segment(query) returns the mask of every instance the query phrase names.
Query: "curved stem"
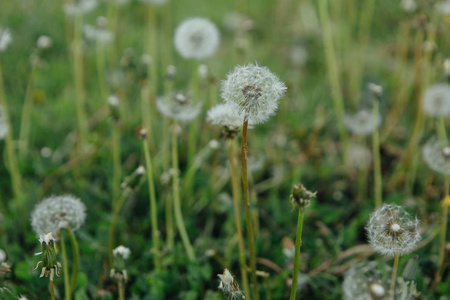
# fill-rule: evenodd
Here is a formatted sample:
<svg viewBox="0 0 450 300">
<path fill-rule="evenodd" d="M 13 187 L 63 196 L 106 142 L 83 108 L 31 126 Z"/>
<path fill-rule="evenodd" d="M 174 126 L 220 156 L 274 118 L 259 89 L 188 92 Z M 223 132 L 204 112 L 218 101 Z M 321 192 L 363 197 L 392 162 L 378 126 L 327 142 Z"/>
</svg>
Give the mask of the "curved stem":
<svg viewBox="0 0 450 300">
<path fill-rule="evenodd" d="M 63 273 L 64 279 L 65 299 L 67 300 L 71 300 L 71 291 L 69 278 L 68 263 L 66 249 L 63 236 L 62 231 L 60 231 L 60 240 L 61 250 L 63 258 Z"/>
<path fill-rule="evenodd" d="M 249 119 L 245 118 L 242 131 L 241 157 L 242 163 L 243 196 L 246 216 L 247 241 L 248 243 L 250 261 L 251 279 L 252 283 L 253 299 L 259 300 L 258 285 L 256 270 L 256 257 L 255 252 L 252 219 L 248 186 L 247 165 L 247 142 L 248 120 Z"/>
<path fill-rule="evenodd" d="M 398 269 L 399 255 L 397 254 L 395 254 L 393 270 L 392 271 L 391 281 L 390 288 L 390 295 L 391 299 L 394 299 L 394 295 L 395 285 L 397 270 Z"/>
<path fill-rule="evenodd" d="M 173 194 L 174 206 L 175 220 L 180 234 L 187 254 L 190 261 L 194 261 L 196 260 L 194 251 L 189 239 L 185 226 L 182 214 L 180 198 L 179 187 L 179 174 L 178 157 L 177 134 L 177 128 L 178 126 L 176 121 L 173 122 L 172 145 L 172 167 L 174 174 L 172 180 L 172 190 Z"/>
<path fill-rule="evenodd" d="M 157 209 L 155 189 L 153 174 L 153 169 L 152 162 L 149 150 L 146 139 L 143 139 L 143 149 L 145 157 L 147 173 L 148 184 L 149 188 L 150 212 L 152 228 L 152 234 L 154 261 L 155 267 L 157 271 L 161 271 L 160 247 L 159 234 L 157 216 Z"/>
<path fill-rule="evenodd" d="M 290 300 L 295 300 L 296 296 L 298 278 L 299 270 L 299 265 L 300 253 L 302 241 L 301 236 L 302 236 L 302 232 L 304 213 L 304 209 L 300 208 L 299 209 L 296 238 L 295 250 L 294 265 L 293 274 L 292 285 L 291 289 Z"/>
<path fill-rule="evenodd" d="M 236 175 L 234 153 L 234 146 L 235 140 L 230 138 L 229 143 L 229 155 L 230 165 L 231 179 L 233 199 L 235 217 L 237 236 L 238 234 L 239 252 L 239 256 L 241 275 L 242 280 L 243 284 L 244 292 L 246 299 L 250 299 L 250 291 L 248 281 L 247 272 L 245 268 L 246 264 L 245 257 L 245 250 L 240 217 L 240 195 L 238 183 L 238 179 Z"/>
<path fill-rule="evenodd" d="M 73 260 L 72 271 L 70 288 L 72 293 L 74 292 L 76 285 L 80 262 L 79 261 L 79 248 L 78 243 L 74 234 L 71 228 L 67 223 L 66 225 L 66 229 L 68 233 L 69 239 L 71 243 L 72 249 Z"/>
</svg>

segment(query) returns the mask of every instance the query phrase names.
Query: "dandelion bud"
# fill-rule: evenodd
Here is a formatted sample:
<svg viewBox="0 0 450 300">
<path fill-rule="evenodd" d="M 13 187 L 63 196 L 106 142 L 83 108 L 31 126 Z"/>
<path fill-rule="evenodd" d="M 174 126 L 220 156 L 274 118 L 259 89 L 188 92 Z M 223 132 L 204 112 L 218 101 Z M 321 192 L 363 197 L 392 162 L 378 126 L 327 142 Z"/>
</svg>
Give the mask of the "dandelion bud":
<svg viewBox="0 0 450 300">
<path fill-rule="evenodd" d="M 121 186 L 122 189 L 124 189 L 128 188 L 133 190 L 137 188 L 141 183 L 142 182 L 142 178 L 145 174 L 146 171 L 144 167 L 143 166 L 139 166 L 131 175 L 126 177 L 122 183 Z"/>
<path fill-rule="evenodd" d="M 120 245 L 112 251 L 113 253 L 113 267 L 110 272 L 110 277 L 115 279 L 119 281 L 123 281 L 127 282 L 128 278 L 126 267 L 126 261 L 129 257 L 131 253 L 130 249 L 121 245 Z"/>
<path fill-rule="evenodd" d="M 12 37 L 9 29 L 8 28 L 4 29 L 1 26 L 0 29 L 0 52 L 4 52 L 12 42 Z"/>
<path fill-rule="evenodd" d="M 408 261 L 406 266 L 402 274 L 402 278 L 407 281 L 416 281 L 419 268 L 419 256 L 417 255 L 413 255 Z"/>
<path fill-rule="evenodd" d="M 421 238 L 418 228 L 419 222 L 417 218 L 413 218 L 405 211 L 403 207 L 392 204 L 386 205 L 371 214 L 369 222 L 366 229 L 370 243 L 378 253 L 389 256 L 406 254 L 412 252 Z"/>
<path fill-rule="evenodd" d="M 242 292 L 241 292 L 238 284 L 234 279 L 229 270 L 225 268 L 223 274 L 217 274 L 220 279 L 220 283 L 218 288 L 223 291 L 224 295 L 229 296 L 231 300 L 232 299 L 245 299 Z"/>
<path fill-rule="evenodd" d="M 52 39 L 49 37 L 45 35 L 43 35 L 39 37 L 37 41 L 37 47 L 40 49 L 44 50 L 50 48 L 52 45 Z"/>
<path fill-rule="evenodd" d="M 317 192 L 312 192 L 308 190 L 301 184 L 296 184 L 298 185 L 294 185 L 290 198 L 292 203 L 293 210 L 296 202 L 302 210 L 303 210 L 310 205 L 310 202 L 311 198 L 316 198 L 316 196 Z"/>
<path fill-rule="evenodd" d="M 62 267 L 62 265 L 57 261 L 55 248 L 52 233 L 47 233 L 49 234 L 39 236 L 39 241 L 41 244 L 42 252 L 35 254 L 38 255 L 43 254 L 43 260 L 38 262 L 35 269 L 36 270 L 42 262 L 42 269 L 40 277 L 46 276 L 47 278 L 50 274 L 50 280 L 53 281 L 55 273 L 59 277 L 59 272 Z"/>
<path fill-rule="evenodd" d="M 147 135 L 148 132 L 147 129 L 143 126 L 142 125 L 140 126 L 136 129 L 136 133 L 140 139 L 145 139 Z"/>
<path fill-rule="evenodd" d="M 381 98 L 381 97 L 383 94 L 383 87 L 374 83 L 369 83 L 367 86 L 370 92 L 371 91 L 377 99 Z"/>
<path fill-rule="evenodd" d="M 108 105 L 109 105 L 112 117 L 116 122 L 119 121 L 120 117 L 120 113 L 119 108 L 120 101 L 118 97 L 115 95 L 110 95 L 107 99 Z"/>
</svg>

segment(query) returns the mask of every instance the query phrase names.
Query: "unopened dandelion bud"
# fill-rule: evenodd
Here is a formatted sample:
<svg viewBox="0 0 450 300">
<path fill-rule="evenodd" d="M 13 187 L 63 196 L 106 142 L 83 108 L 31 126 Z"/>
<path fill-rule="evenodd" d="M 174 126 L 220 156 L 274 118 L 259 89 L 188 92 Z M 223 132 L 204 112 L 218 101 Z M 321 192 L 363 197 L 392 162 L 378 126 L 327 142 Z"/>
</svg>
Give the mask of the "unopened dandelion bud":
<svg viewBox="0 0 450 300">
<path fill-rule="evenodd" d="M 220 283 L 218 288 L 223 291 L 224 295 L 228 296 L 232 299 L 245 299 L 245 298 L 242 292 L 241 292 L 238 284 L 234 279 L 232 275 L 229 271 L 228 269 L 224 269 L 224 270 L 223 274 L 217 274 L 220 279 Z"/>
<path fill-rule="evenodd" d="M 303 210 L 310 205 L 310 201 L 312 198 L 316 198 L 316 196 L 317 192 L 312 192 L 308 190 L 301 184 L 296 184 L 298 185 L 294 185 L 292 192 L 290 196 L 293 210 L 295 206 L 295 204 L 298 204 L 301 210 L 302 209 Z"/>
<path fill-rule="evenodd" d="M 38 255 L 43 254 L 43 260 L 38 262 L 36 266 L 35 271 L 42 263 L 42 268 L 40 276 L 41 277 L 45 276 L 46 277 L 50 276 L 50 280 L 53 281 L 55 273 L 58 277 L 60 270 L 63 266 L 57 261 L 54 240 L 52 233 L 47 233 L 49 234 L 39 236 L 39 241 L 41 244 L 42 252 L 35 254 Z"/>
<path fill-rule="evenodd" d="M 143 166 L 139 166 L 131 175 L 126 177 L 122 183 L 121 186 L 122 189 L 124 189 L 128 188 L 132 190 L 136 189 L 141 183 L 142 182 L 142 178 L 145 174 L 146 171 L 144 167 Z"/>
<path fill-rule="evenodd" d="M 383 87 L 374 83 L 369 83 L 367 86 L 368 88 L 373 94 L 377 99 L 380 99 L 383 94 Z"/>
</svg>

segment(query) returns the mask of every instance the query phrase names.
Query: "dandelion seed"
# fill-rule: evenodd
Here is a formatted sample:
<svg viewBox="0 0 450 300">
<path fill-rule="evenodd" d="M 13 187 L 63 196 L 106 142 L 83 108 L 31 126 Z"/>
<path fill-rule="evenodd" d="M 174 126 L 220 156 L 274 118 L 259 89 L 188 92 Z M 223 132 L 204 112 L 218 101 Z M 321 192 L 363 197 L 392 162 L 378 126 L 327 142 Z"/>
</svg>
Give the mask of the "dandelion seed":
<svg viewBox="0 0 450 300">
<path fill-rule="evenodd" d="M 450 175 L 450 146 L 448 141 L 441 141 L 433 138 L 427 142 L 423 148 L 422 152 L 424 160 L 429 167 L 433 170 L 443 175 Z"/>
<path fill-rule="evenodd" d="M 245 115 L 252 124 L 259 124 L 265 122 L 270 116 L 274 115 L 278 107 L 278 102 L 283 96 L 287 88 L 284 83 L 266 67 L 261 67 L 255 64 L 250 64 L 245 66 L 237 66 L 233 71 L 228 74 L 226 78 L 222 83 L 222 97 L 229 106 L 239 115 Z"/>
<path fill-rule="evenodd" d="M 180 92 L 174 92 L 167 96 L 162 97 L 157 100 L 157 109 L 165 116 L 179 121 L 186 122 L 191 121 L 199 115 L 201 111 L 201 103 L 196 104 L 192 103 L 192 99 L 184 93 Z"/>
<path fill-rule="evenodd" d="M 76 3 L 68 3 L 63 6 L 63 9 L 66 15 L 70 16 L 83 15 L 90 12 L 96 8 L 98 4 L 96 0 L 81 0 Z"/>
<path fill-rule="evenodd" d="M 44 199 L 41 203 L 37 204 L 31 216 L 31 224 L 34 231 L 39 235 L 43 235 L 50 232 L 54 232 L 65 227 L 67 223 L 73 231 L 77 230 L 84 223 L 86 216 L 85 212 L 86 208 L 84 204 L 78 199 L 71 195 L 64 195 L 62 196 L 54 196 Z"/>
<path fill-rule="evenodd" d="M 217 274 L 220 279 L 220 283 L 218 288 L 223 291 L 224 295 L 228 296 L 231 299 L 245 299 L 242 292 L 240 290 L 238 283 L 236 282 L 231 274 L 228 269 L 224 269 L 224 270 L 223 274 Z"/>
<path fill-rule="evenodd" d="M 352 115 L 346 114 L 344 118 L 344 122 L 348 130 L 353 133 L 357 135 L 361 135 L 365 136 L 373 133 L 375 129 L 373 114 L 370 110 L 363 109 Z M 381 117 L 378 117 L 378 127 L 381 123 Z"/>
<path fill-rule="evenodd" d="M 376 251 L 384 255 L 392 256 L 395 255 L 403 255 L 412 252 L 417 244 L 422 239 L 418 230 L 419 222 L 417 218 L 413 218 L 405 211 L 403 207 L 392 204 L 386 205 L 371 214 L 369 222 L 366 228 L 370 244 L 373 246 Z"/>
<path fill-rule="evenodd" d="M 388 299 L 389 292 L 387 287 L 389 283 L 388 275 L 391 271 L 391 268 L 384 264 L 380 266 L 377 262 L 361 262 L 356 264 L 352 264 L 349 270 L 345 273 L 342 288 L 344 295 L 343 299 L 348 300 L 375 300 Z"/>
<path fill-rule="evenodd" d="M 9 29 L 8 28 L 4 29 L 1 26 L 0 28 L 0 52 L 1 52 L 5 51 L 12 42 L 12 36 Z"/>
<path fill-rule="evenodd" d="M 0 104 L 0 140 L 4 139 L 7 135 L 9 131 L 9 128 L 6 122 L 6 120 L 4 114 L 3 108 Z"/>
<path fill-rule="evenodd" d="M 422 105 L 425 113 L 430 116 L 435 117 L 445 117 L 450 115 L 450 85 L 446 84 L 434 84 L 426 89 L 423 96 L 422 101 Z"/>
<path fill-rule="evenodd" d="M 202 18 L 191 18 L 182 22 L 176 29 L 174 37 L 174 44 L 177 51 L 182 57 L 190 59 L 204 59 L 213 55 L 216 51 L 219 45 L 220 39 L 220 33 L 214 24 L 209 20 Z"/>
</svg>

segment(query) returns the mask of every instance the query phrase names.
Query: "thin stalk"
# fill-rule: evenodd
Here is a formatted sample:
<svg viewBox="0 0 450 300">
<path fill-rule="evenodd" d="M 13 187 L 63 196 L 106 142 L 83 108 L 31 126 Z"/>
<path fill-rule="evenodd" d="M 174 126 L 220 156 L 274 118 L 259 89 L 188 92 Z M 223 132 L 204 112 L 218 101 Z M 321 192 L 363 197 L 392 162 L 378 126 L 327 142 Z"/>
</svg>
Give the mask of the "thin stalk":
<svg viewBox="0 0 450 300">
<path fill-rule="evenodd" d="M 398 266 L 399 259 L 399 255 L 397 254 L 395 254 L 393 270 L 392 271 L 391 281 L 390 288 L 390 295 L 392 300 L 394 299 L 394 292 L 396 277 Z"/>
<path fill-rule="evenodd" d="M 120 154 L 121 150 L 120 143 L 120 132 L 118 124 L 113 124 L 112 137 L 113 172 L 113 195 L 112 200 L 113 208 L 119 196 L 120 190 L 121 172 L 121 163 Z"/>
<path fill-rule="evenodd" d="M 159 60 L 157 44 L 158 44 L 157 31 L 157 25 L 156 14 L 154 5 L 150 4 L 149 3 L 147 12 L 148 16 L 147 18 L 148 22 L 147 26 L 148 34 L 148 41 L 147 48 L 152 58 L 152 62 L 149 65 L 148 73 L 150 76 L 150 82 L 151 92 L 154 97 L 157 92 L 158 82 L 157 69 L 158 71 L 157 64 Z"/>
<path fill-rule="evenodd" d="M 115 237 L 115 229 L 118 217 L 119 212 L 131 190 L 127 187 L 122 193 L 121 197 L 120 198 L 117 202 L 114 208 L 112 219 L 110 226 L 109 240 L 108 247 L 108 253 L 109 261 L 112 265 L 112 253 Z"/>
<path fill-rule="evenodd" d="M 147 142 L 144 138 L 143 140 L 143 149 L 145 157 L 147 174 L 148 183 L 149 189 L 150 211 L 152 230 L 153 251 L 154 257 L 154 262 L 156 270 L 159 271 L 161 270 L 160 243 L 157 217 L 157 208 L 155 188 L 153 174 L 153 169 L 152 162 Z"/>
<path fill-rule="evenodd" d="M 27 85 L 24 103 L 22 111 L 21 119 L 20 132 L 19 137 L 21 144 L 19 148 L 19 156 L 23 156 L 27 150 L 28 151 L 30 131 L 31 115 L 33 108 L 34 103 L 32 97 L 32 92 L 37 70 L 36 64 L 32 63 L 32 69 L 31 67 L 30 77 Z"/>
<path fill-rule="evenodd" d="M 100 95 L 102 100 L 105 100 L 107 96 L 107 89 L 105 85 L 105 68 L 106 70 L 105 61 L 105 49 L 104 44 L 98 41 L 96 43 L 96 64 L 97 70 L 98 82 L 100 89 L 101 95 Z"/>
<path fill-rule="evenodd" d="M 372 135 L 372 149 L 374 165 L 374 173 L 375 203 L 375 207 L 377 208 L 381 207 L 382 203 L 382 184 L 381 163 L 380 152 L 379 131 L 378 127 L 379 109 L 379 104 L 378 100 L 375 100 L 373 106 L 373 113 L 374 131 Z"/>
<path fill-rule="evenodd" d="M 442 211 L 440 235 L 440 240 L 438 260 L 438 269 L 435 278 L 436 283 L 441 281 L 441 276 L 443 272 L 444 268 L 446 240 L 447 233 L 448 213 L 448 208 L 450 204 L 450 197 L 449 193 L 450 183 L 450 176 L 446 176 L 444 186 L 445 190 L 445 196 L 442 202 Z"/>
<path fill-rule="evenodd" d="M 347 160 L 348 146 L 348 135 L 345 129 L 344 123 L 345 109 L 342 90 L 339 78 L 340 78 L 338 68 L 333 42 L 333 37 L 330 20 L 327 7 L 327 0 L 319 0 L 319 14 L 323 32 L 322 36 L 324 45 L 326 61 L 328 70 L 329 85 L 331 86 L 333 103 L 337 118 L 337 123 L 340 136 L 340 140 L 343 146 L 343 156 L 345 162 Z"/>
<path fill-rule="evenodd" d="M 188 155 L 187 159 L 188 165 L 191 165 L 193 162 L 197 148 L 197 138 L 199 130 L 198 131 L 199 122 L 198 118 L 191 121 L 189 128 L 189 136 L 188 151 Z M 191 86 L 193 97 L 193 103 L 197 104 L 200 101 L 199 96 L 199 89 L 198 66 L 198 60 L 194 60 L 193 64 L 192 77 L 192 86 Z M 191 189 L 192 192 L 192 186 Z"/>
<path fill-rule="evenodd" d="M 79 253 L 79 248 L 77 240 L 71 228 L 67 223 L 65 228 L 66 228 L 72 248 L 73 262 L 72 268 L 71 283 L 70 282 L 71 293 L 73 293 L 75 289 L 78 275 L 80 262 Z"/>
<path fill-rule="evenodd" d="M 229 143 L 229 155 L 230 165 L 231 179 L 233 199 L 235 217 L 237 236 L 238 234 L 239 254 L 239 258 L 241 274 L 243 285 L 245 298 L 250 300 L 250 292 L 247 273 L 246 269 L 245 252 L 244 241 L 242 231 L 240 213 L 240 205 L 241 207 L 240 198 L 240 194 L 238 180 L 235 167 L 234 148 L 235 140 L 230 138 Z"/>
<path fill-rule="evenodd" d="M 271 300 L 272 299 L 270 287 L 269 278 L 267 275 L 265 278 L 264 276 L 264 281 L 266 292 L 266 298 L 267 300 Z"/>
<path fill-rule="evenodd" d="M 194 251 L 189 239 L 184 222 L 182 214 L 179 187 L 179 170 L 178 157 L 177 134 L 177 128 L 178 126 L 176 121 L 173 122 L 172 143 L 172 168 L 174 172 L 172 180 L 173 203 L 174 207 L 175 219 L 177 227 L 182 239 L 182 241 L 190 261 L 194 261 L 196 260 Z"/>
<path fill-rule="evenodd" d="M 50 288 L 51 300 L 55 300 L 54 289 L 54 285 L 53 280 L 50 280 Z"/>
<path fill-rule="evenodd" d="M 69 275 L 68 266 L 68 262 L 66 249 L 62 232 L 60 232 L 60 238 L 61 250 L 63 258 L 63 273 L 64 279 L 65 299 L 67 300 L 71 300 L 71 291 Z"/>
<path fill-rule="evenodd" d="M 123 280 L 118 280 L 118 290 L 119 298 L 120 300 L 124 300 L 125 299 L 124 296 L 125 292 L 124 287 Z"/>
<path fill-rule="evenodd" d="M 154 110 L 151 109 L 151 92 L 148 84 L 141 88 L 141 108 L 143 125 L 147 130 L 147 134 L 146 138 L 152 153 L 155 152 L 154 136 L 155 138 L 153 127 L 152 120 L 154 120 L 156 116 L 154 114 Z"/>
<path fill-rule="evenodd" d="M 302 241 L 301 237 L 302 233 L 304 214 L 304 210 L 300 206 L 299 210 L 297 228 L 296 238 L 295 251 L 294 264 L 293 275 L 291 291 L 290 296 L 290 300 L 295 300 L 296 297 L 299 268 L 300 253 Z"/>
<path fill-rule="evenodd" d="M 252 220 L 251 207 L 248 184 L 247 165 L 247 142 L 248 120 L 246 117 L 243 124 L 242 135 L 241 153 L 242 167 L 243 195 L 246 217 L 247 240 L 249 249 L 251 278 L 252 283 L 253 299 L 259 300 L 258 285 L 256 270 L 256 259 L 254 243 L 254 238 Z"/>
<path fill-rule="evenodd" d="M 13 131 L 10 120 L 9 115 L 9 111 L 7 103 L 5 97 L 1 64 L 0 65 L 0 105 L 3 109 L 3 115 L 6 123 L 9 129 L 7 134 L 5 138 L 5 145 L 6 159 L 5 163 L 11 175 L 12 187 L 14 197 L 17 201 L 21 201 L 22 197 L 22 182 L 20 173 L 17 162 L 16 153 L 13 148 Z"/>
</svg>

